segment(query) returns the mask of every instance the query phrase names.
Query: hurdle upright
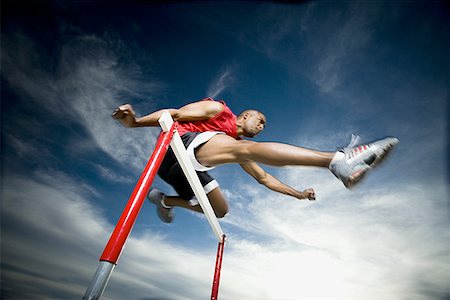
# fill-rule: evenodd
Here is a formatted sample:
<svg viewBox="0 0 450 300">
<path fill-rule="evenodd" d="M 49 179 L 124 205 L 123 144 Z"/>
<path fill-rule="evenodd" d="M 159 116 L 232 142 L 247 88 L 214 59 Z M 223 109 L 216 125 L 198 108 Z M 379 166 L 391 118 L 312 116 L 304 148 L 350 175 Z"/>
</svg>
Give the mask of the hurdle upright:
<svg viewBox="0 0 450 300">
<path fill-rule="evenodd" d="M 136 185 L 118 222 L 100 258 L 100 263 L 96 272 L 92 280 L 83 297 L 86 300 L 93 300 L 100 299 L 107 285 L 130 233 L 155 177 L 163 159 L 170 145 L 212 229 L 219 241 L 212 287 L 211 300 L 216 300 L 218 297 L 218 293 L 224 246 L 226 237 L 216 217 L 188 155 L 180 136 L 176 128 L 177 124 L 172 118 L 168 111 L 165 111 L 159 120 L 162 132 L 158 139 L 156 146 Z"/>
</svg>

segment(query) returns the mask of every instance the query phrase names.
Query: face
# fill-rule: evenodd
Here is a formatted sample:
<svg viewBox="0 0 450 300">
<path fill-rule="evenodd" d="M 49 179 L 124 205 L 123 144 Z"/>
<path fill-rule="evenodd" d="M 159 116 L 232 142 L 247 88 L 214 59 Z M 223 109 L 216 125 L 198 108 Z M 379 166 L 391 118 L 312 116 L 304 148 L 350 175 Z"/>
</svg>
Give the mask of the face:
<svg viewBox="0 0 450 300">
<path fill-rule="evenodd" d="M 255 136 L 264 129 L 266 124 L 266 120 L 265 116 L 261 113 L 256 111 L 250 111 L 244 115 L 243 122 L 244 136 L 247 137 L 251 138 Z"/>
</svg>

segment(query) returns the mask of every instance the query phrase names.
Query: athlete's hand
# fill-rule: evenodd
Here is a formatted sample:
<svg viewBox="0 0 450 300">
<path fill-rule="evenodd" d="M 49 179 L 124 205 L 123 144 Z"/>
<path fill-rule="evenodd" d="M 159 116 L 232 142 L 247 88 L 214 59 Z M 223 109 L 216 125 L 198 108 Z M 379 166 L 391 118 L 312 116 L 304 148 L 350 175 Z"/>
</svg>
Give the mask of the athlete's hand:
<svg viewBox="0 0 450 300">
<path fill-rule="evenodd" d="M 301 199 L 307 199 L 311 201 L 317 200 L 316 199 L 315 193 L 314 189 L 310 188 L 307 189 L 302 192 L 303 198 Z"/>
<path fill-rule="evenodd" d="M 126 127 L 134 127 L 136 124 L 136 120 L 135 113 L 132 108 L 133 107 L 129 104 L 123 104 L 125 105 L 118 106 L 114 111 L 112 114 L 112 117 L 117 120 L 123 125 Z"/>
</svg>

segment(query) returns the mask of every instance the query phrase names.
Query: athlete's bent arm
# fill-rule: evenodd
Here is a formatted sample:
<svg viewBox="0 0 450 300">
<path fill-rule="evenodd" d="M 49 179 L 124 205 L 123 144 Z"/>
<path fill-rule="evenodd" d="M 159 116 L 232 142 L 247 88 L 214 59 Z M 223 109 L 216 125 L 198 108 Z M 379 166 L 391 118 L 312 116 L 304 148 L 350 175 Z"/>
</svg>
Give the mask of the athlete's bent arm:
<svg viewBox="0 0 450 300">
<path fill-rule="evenodd" d="M 264 185 L 268 188 L 274 191 L 284 194 L 292 196 L 299 199 L 304 199 L 315 200 L 315 191 L 311 188 L 307 189 L 303 191 L 299 191 L 285 184 L 270 174 L 264 171 L 257 163 L 253 162 L 249 162 L 245 163 L 240 164 L 244 171 L 256 179 L 259 183 Z"/>
<path fill-rule="evenodd" d="M 127 103 L 116 108 L 112 115 L 113 118 L 118 120 L 126 127 L 136 127 L 159 126 L 158 121 L 164 111 L 169 111 L 174 121 L 198 121 L 210 119 L 216 115 L 224 109 L 224 107 L 220 102 L 212 101 L 200 101 L 188 104 L 178 109 L 161 109 L 143 117 L 137 118 L 131 105 Z"/>
</svg>

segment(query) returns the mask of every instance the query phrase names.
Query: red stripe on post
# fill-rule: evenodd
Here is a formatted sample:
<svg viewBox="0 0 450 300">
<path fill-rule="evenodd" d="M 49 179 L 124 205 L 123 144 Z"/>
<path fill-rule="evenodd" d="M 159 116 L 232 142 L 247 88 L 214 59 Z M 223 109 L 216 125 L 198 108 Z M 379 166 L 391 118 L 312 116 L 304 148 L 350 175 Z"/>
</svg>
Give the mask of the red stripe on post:
<svg viewBox="0 0 450 300">
<path fill-rule="evenodd" d="M 125 208 L 100 258 L 100 261 L 107 261 L 116 265 L 125 243 L 133 227 L 139 212 L 145 200 L 147 194 L 155 177 L 169 146 L 177 124 L 174 122 L 171 128 L 168 132 L 162 132 L 159 137 L 154 151 L 151 156 L 138 182 L 135 187 L 133 192 L 129 199 Z"/>
<path fill-rule="evenodd" d="M 220 278 L 222 262 L 224 247 L 226 235 L 223 235 L 222 240 L 218 245 L 217 255 L 216 260 L 215 270 L 212 289 L 211 300 L 216 300 L 218 299 L 218 295 Z"/>
</svg>

